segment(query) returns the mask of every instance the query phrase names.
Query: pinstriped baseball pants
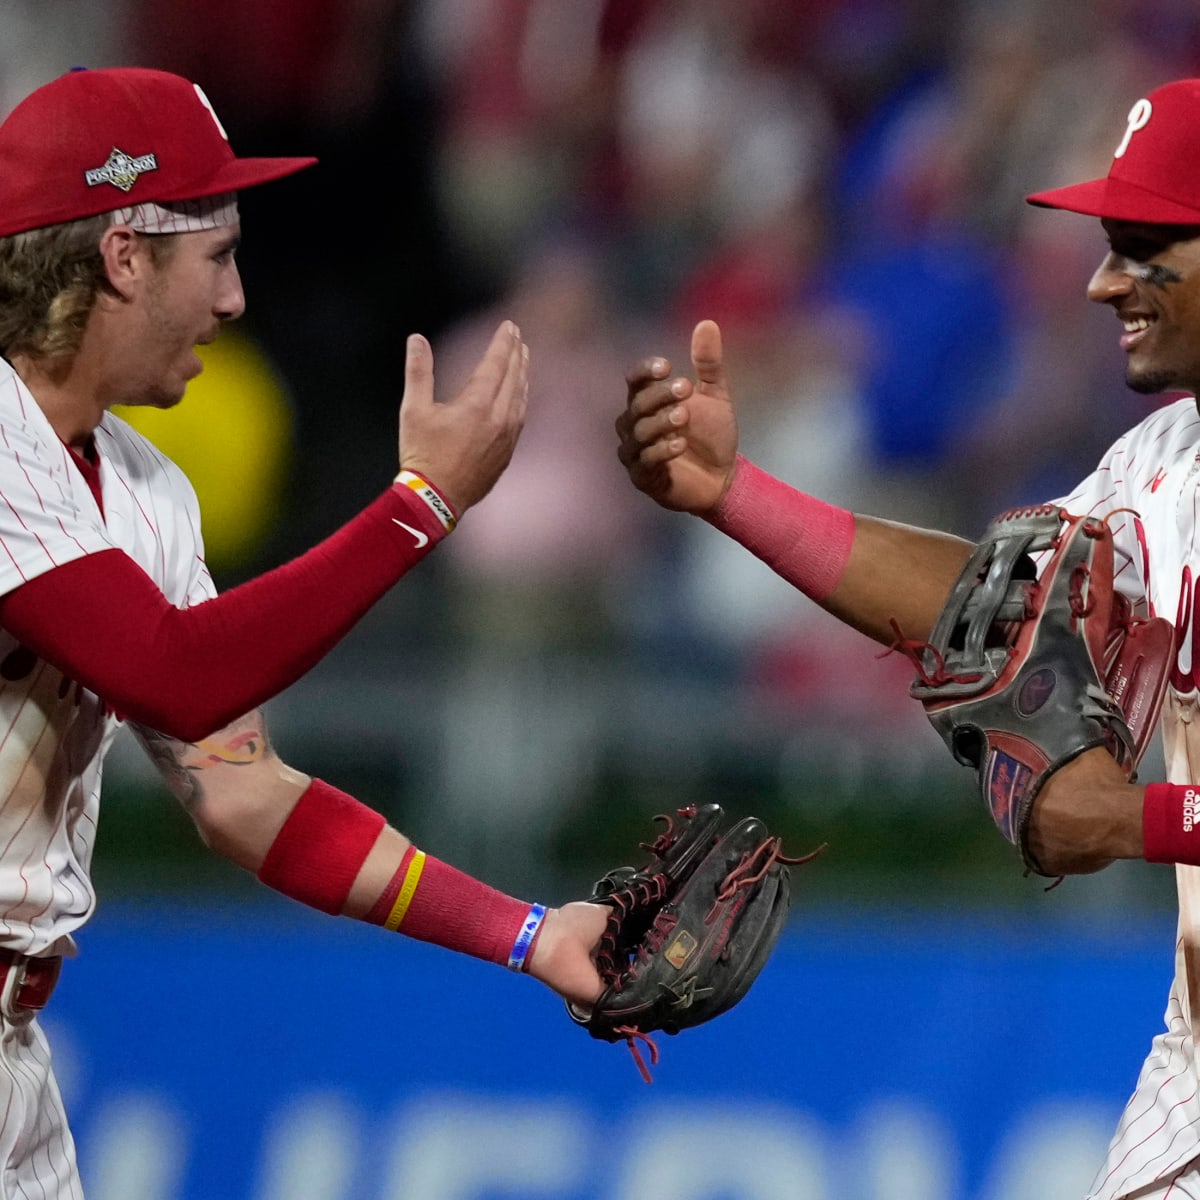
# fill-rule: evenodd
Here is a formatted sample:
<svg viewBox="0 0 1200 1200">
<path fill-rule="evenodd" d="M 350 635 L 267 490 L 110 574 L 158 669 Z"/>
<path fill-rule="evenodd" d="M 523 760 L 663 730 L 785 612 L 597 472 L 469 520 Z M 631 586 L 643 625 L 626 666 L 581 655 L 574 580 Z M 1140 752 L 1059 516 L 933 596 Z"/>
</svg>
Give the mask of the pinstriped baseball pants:
<svg viewBox="0 0 1200 1200">
<path fill-rule="evenodd" d="M 58 1086 L 52 1071 L 48 1044 L 35 1018 L 13 1022 L 0 1018 L 0 1200 L 85 1200 L 77 1169 L 75 1148 Z"/>
</svg>

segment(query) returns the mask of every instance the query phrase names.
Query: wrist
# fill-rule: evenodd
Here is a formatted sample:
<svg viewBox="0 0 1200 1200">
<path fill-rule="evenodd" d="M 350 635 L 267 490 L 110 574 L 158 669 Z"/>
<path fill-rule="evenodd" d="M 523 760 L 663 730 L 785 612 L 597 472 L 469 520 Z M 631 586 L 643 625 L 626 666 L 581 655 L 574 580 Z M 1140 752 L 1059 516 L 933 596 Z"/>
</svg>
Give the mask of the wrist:
<svg viewBox="0 0 1200 1200">
<path fill-rule="evenodd" d="M 544 983 L 549 983 L 557 948 L 562 936 L 562 923 L 560 910 L 553 907 L 547 907 L 534 943 L 530 947 L 524 961 L 523 972 Z"/>
<path fill-rule="evenodd" d="M 1143 788 L 1126 782 L 1123 773 L 1106 749 L 1099 747 L 1089 750 L 1050 776 L 1035 798 L 1027 835 L 1027 845 L 1031 856 L 1046 875 L 1087 874 L 1103 869 L 1117 859 L 1137 859 L 1143 856 Z"/>
<path fill-rule="evenodd" d="M 446 533 L 452 532 L 459 519 L 457 511 L 445 494 L 436 487 L 426 476 L 403 467 L 394 479 L 394 487 L 421 499 Z"/>
<path fill-rule="evenodd" d="M 530 908 L 513 942 L 506 965 L 511 970 L 518 973 L 530 973 L 535 950 L 545 926 L 548 910 L 544 905 L 534 903 Z"/>
<path fill-rule="evenodd" d="M 711 525 L 738 542 L 803 593 L 819 603 L 835 590 L 845 570 L 855 538 L 855 520 L 852 513 L 797 490 L 766 472 L 739 454 L 726 490 L 718 504 L 704 515 Z"/>
<path fill-rule="evenodd" d="M 530 976 L 547 985 L 571 1002 L 584 1005 L 593 1003 L 605 988 L 592 957 L 607 923 L 611 911 L 607 906 L 586 901 L 575 901 L 560 907 L 548 909 L 537 939 L 526 959 L 526 971 Z"/>
<path fill-rule="evenodd" d="M 506 895 L 409 844 L 388 884 L 363 918 L 367 923 L 519 971 L 526 971 L 538 941 L 546 910 L 543 905 L 531 904 Z"/>
<path fill-rule="evenodd" d="M 741 453 L 737 453 L 732 464 L 723 481 L 716 500 L 712 506 L 699 515 L 721 529 L 730 502 L 729 497 L 737 485 L 742 465 L 747 461 Z"/>
<path fill-rule="evenodd" d="M 1200 789 L 1191 785 L 1162 784 L 1150 784 L 1144 790 L 1142 819 L 1143 831 L 1143 856 L 1148 862 L 1200 865 Z"/>
</svg>

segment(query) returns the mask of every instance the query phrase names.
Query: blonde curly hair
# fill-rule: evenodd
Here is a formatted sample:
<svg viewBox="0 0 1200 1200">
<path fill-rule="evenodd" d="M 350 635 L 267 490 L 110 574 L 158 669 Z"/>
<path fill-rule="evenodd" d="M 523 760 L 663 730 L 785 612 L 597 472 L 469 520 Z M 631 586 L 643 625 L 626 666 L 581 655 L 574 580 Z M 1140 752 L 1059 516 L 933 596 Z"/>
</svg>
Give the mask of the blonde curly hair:
<svg viewBox="0 0 1200 1200">
<path fill-rule="evenodd" d="M 109 213 L 0 238 L 0 354 L 9 359 L 19 354 L 41 359 L 69 358 L 77 352 L 98 294 L 109 286 L 99 246 L 102 235 L 113 219 Z M 155 261 L 161 261 L 174 246 L 174 235 L 147 235 Z"/>
</svg>

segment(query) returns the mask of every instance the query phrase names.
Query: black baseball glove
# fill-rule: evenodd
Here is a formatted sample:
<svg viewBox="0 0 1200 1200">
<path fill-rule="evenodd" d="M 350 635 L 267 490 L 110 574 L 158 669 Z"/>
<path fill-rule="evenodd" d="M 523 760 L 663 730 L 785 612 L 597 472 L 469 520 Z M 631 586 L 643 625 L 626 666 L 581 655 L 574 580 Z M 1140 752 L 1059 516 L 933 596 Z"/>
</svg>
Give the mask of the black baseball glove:
<svg viewBox="0 0 1200 1200">
<path fill-rule="evenodd" d="M 1114 546 L 1108 520 L 1074 516 L 1054 505 L 1009 510 L 994 519 L 952 589 L 928 643 L 899 642 L 919 669 L 911 690 L 958 761 L 976 770 L 984 800 L 1000 832 L 1020 849 L 1027 870 L 1047 876 L 1030 851 L 1027 838 L 1034 802 L 1050 774 L 1090 748 L 1105 746 L 1131 782 L 1157 719 L 1168 683 L 1174 647 L 1174 626 L 1163 618 L 1135 619 L 1125 596 L 1114 588 Z M 1040 572 L 1031 555 L 1046 553 Z"/>
<path fill-rule="evenodd" d="M 781 853 L 781 844 L 756 817 L 745 818 L 722 831 L 725 814 L 718 804 L 680 808 L 674 816 L 659 815 L 665 826 L 655 841 L 640 845 L 651 857 L 641 868 L 621 867 L 610 872 L 596 884 L 590 900 L 612 909 L 595 961 L 607 989 L 589 1010 L 568 1003 L 569 1014 L 595 1037 L 612 1042 L 626 1041 L 646 1082 L 651 1078 L 639 1046 L 646 1046 L 653 1066 L 659 1054 L 649 1034 L 658 1030 L 670 1034 L 711 1020 L 740 1001 L 763 968 L 785 925 L 790 905 L 790 867 L 815 857 L 789 858 Z"/>
</svg>

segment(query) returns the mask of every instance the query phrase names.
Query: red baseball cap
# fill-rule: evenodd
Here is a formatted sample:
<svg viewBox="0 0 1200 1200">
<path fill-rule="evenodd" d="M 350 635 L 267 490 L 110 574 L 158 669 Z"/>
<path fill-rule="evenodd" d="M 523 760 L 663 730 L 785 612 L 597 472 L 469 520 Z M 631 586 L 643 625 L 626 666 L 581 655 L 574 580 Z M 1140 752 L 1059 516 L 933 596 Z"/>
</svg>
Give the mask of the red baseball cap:
<svg viewBox="0 0 1200 1200">
<path fill-rule="evenodd" d="M 75 69 L 29 94 L 0 125 L 0 237 L 148 202 L 166 203 L 198 199 L 243 189 L 289 175 L 316 163 L 316 158 L 237 158 L 209 101 L 198 86 L 175 74 L 144 68 Z"/>
<path fill-rule="evenodd" d="M 1166 84 L 1136 102 L 1130 111 L 1123 136 L 1117 146 L 1107 177 L 1037 193 L 1025 197 L 1030 204 L 1112 219 L 1161 224 L 1200 224 L 1200 79 L 1184 79 Z"/>
</svg>

